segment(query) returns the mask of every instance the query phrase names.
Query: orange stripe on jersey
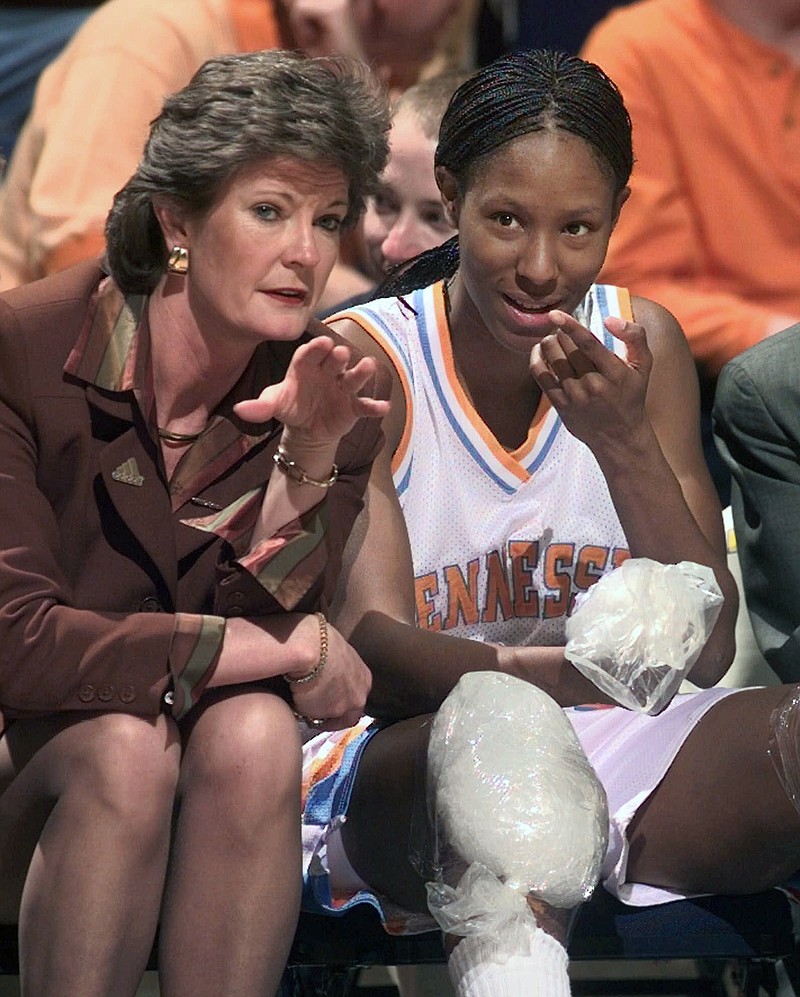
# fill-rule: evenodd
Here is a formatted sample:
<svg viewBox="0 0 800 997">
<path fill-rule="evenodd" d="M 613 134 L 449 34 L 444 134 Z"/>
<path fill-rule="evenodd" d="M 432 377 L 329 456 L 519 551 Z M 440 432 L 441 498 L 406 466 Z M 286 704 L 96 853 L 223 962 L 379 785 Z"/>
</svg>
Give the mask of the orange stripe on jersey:
<svg viewBox="0 0 800 997">
<path fill-rule="evenodd" d="M 625 288 L 617 288 L 617 292 L 620 317 L 628 321 L 635 321 L 632 308 L 631 297 L 629 290 Z"/>
<path fill-rule="evenodd" d="M 526 440 L 516 449 L 509 455 L 521 462 L 530 455 L 534 448 L 537 439 L 541 432 L 542 426 L 552 407 L 547 397 L 542 393 L 540 401 L 530 427 Z"/>
<path fill-rule="evenodd" d="M 387 338 L 378 327 L 371 323 L 367 317 L 357 312 L 345 311 L 333 316 L 337 322 L 343 319 L 349 319 L 358 325 L 380 346 L 391 365 L 398 375 L 406 404 L 406 411 L 403 432 L 393 455 L 391 463 L 391 469 L 394 474 L 401 465 L 410 445 L 413 422 L 413 398 L 409 381 L 405 372 L 395 356 L 393 347 Z M 325 322 L 333 327 L 331 320 Z"/>
<path fill-rule="evenodd" d="M 476 431 L 493 455 L 504 468 L 521 481 L 527 481 L 529 477 L 527 470 L 507 451 L 501 446 L 479 415 L 462 387 L 457 375 L 447 319 L 444 295 L 443 284 L 437 284 L 434 289 L 434 308 L 445 375 L 451 390 L 458 400 L 460 408 L 472 427 Z M 541 423 L 534 420 L 526 443 L 517 452 L 529 449 L 536 439 Z"/>
</svg>

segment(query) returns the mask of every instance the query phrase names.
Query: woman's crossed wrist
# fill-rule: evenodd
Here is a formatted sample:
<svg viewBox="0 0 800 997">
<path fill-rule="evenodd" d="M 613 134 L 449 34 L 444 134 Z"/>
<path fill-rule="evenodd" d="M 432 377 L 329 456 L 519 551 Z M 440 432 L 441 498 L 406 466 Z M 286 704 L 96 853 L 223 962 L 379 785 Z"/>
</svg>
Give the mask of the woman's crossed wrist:
<svg viewBox="0 0 800 997">
<path fill-rule="evenodd" d="M 298 676 L 285 672 L 282 677 L 290 686 L 306 684 L 317 678 L 322 672 L 327 664 L 329 640 L 327 620 L 322 612 L 315 612 L 315 616 L 318 624 L 319 634 L 319 653 L 317 662 L 311 670 Z"/>
</svg>

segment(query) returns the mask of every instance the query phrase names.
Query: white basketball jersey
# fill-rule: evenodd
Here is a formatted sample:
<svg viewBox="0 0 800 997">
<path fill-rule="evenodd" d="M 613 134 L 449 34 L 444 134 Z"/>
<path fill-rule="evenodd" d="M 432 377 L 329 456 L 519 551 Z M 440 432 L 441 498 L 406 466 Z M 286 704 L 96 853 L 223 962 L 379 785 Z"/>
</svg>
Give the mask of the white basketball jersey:
<svg viewBox="0 0 800 997">
<path fill-rule="evenodd" d="M 589 448 L 569 433 L 544 395 L 526 441 L 512 453 L 503 448 L 476 412 L 455 374 L 442 282 L 402 298 L 383 299 L 339 314 L 354 320 L 381 345 L 393 362 L 403 385 L 407 409 L 406 427 L 394 461 L 394 479 L 408 527 L 413 554 L 418 624 L 423 627 L 504 644 L 559 645 L 565 643 L 565 621 L 577 595 L 628 556 L 627 543 L 601 471 Z M 611 350 L 624 357 L 626 348 L 603 328 L 603 319 L 610 314 L 631 318 L 630 299 L 626 290 L 594 284 L 575 315 Z"/>
</svg>

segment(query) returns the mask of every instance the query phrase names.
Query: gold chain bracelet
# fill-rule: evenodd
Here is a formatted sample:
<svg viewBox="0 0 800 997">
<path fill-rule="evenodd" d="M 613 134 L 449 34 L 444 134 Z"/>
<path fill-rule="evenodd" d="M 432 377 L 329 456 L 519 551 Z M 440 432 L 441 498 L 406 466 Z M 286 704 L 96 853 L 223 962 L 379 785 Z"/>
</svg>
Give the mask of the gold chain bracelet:
<svg viewBox="0 0 800 997">
<path fill-rule="evenodd" d="M 325 479 L 318 479 L 310 477 L 302 467 L 288 457 L 284 450 L 279 446 L 272 459 L 276 467 L 291 480 L 299 484 L 305 484 L 324 489 L 328 489 L 337 481 L 339 472 L 337 465 L 333 464 L 329 477 Z"/>
<path fill-rule="evenodd" d="M 324 615 L 320 612 L 316 612 L 315 615 L 317 619 L 319 627 L 320 648 L 319 659 L 315 667 L 308 673 L 298 678 L 294 678 L 284 673 L 283 678 L 290 685 L 298 685 L 308 683 L 317 677 L 322 671 L 327 663 L 328 651 L 328 630 L 327 621 Z"/>
</svg>

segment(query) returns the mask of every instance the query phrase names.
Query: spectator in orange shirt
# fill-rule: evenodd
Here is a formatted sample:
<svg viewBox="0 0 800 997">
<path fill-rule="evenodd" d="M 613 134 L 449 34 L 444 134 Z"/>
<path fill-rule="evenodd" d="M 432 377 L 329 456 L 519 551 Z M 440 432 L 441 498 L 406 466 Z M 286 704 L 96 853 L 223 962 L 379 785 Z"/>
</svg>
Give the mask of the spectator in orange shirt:
<svg viewBox="0 0 800 997">
<path fill-rule="evenodd" d="M 706 377 L 713 381 L 723 364 L 743 350 L 800 319 L 800 27 L 800 2 L 795 0 L 642 0 L 608 14 L 589 35 L 581 54 L 602 67 L 621 88 L 632 119 L 636 162 L 631 180 L 631 199 L 612 237 L 602 279 L 613 283 L 623 278 L 632 291 L 656 300 L 675 314 Z"/>
</svg>

